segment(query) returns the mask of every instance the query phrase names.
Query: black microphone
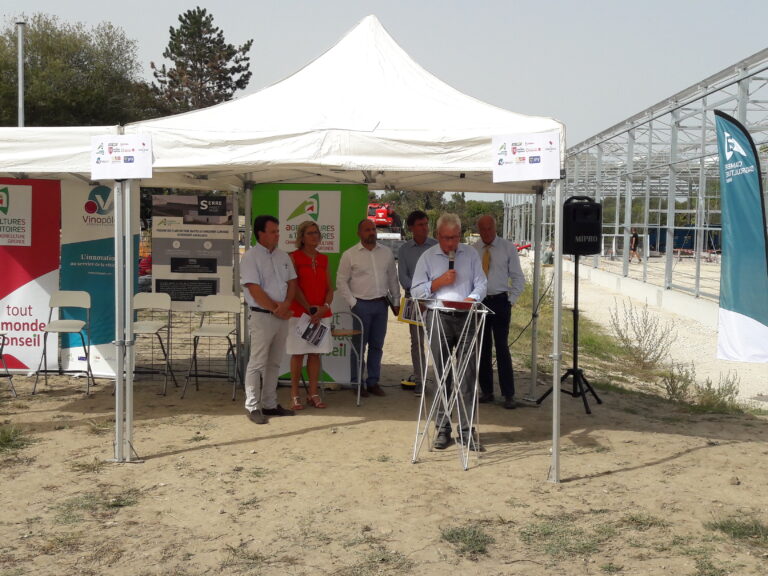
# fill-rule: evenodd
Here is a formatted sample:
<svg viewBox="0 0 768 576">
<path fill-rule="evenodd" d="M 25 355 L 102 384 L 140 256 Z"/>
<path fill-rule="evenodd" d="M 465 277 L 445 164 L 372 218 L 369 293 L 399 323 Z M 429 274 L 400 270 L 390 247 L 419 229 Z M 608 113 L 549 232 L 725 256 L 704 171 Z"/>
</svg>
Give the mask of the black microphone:
<svg viewBox="0 0 768 576">
<path fill-rule="evenodd" d="M 448 258 L 449 262 L 448 267 L 449 270 L 453 270 L 455 266 L 455 251 L 451 250 L 448 253 Z"/>
</svg>

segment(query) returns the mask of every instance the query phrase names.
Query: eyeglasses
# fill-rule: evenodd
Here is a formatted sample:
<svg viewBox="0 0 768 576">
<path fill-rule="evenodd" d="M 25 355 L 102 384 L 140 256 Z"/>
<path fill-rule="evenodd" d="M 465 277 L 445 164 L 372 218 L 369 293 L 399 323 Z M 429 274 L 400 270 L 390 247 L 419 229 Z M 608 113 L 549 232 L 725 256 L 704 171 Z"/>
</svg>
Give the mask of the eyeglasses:
<svg viewBox="0 0 768 576">
<path fill-rule="evenodd" d="M 441 240 L 450 241 L 455 241 L 461 238 L 460 237 L 459 235 L 447 236 L 441 235 L 440 238 Z"/>
<path fill-rule="evenodd" d="M 320 235 L 321 233 L 317 230 L 312 230 L 304 233 L 304 235 Z"/>
</svg>

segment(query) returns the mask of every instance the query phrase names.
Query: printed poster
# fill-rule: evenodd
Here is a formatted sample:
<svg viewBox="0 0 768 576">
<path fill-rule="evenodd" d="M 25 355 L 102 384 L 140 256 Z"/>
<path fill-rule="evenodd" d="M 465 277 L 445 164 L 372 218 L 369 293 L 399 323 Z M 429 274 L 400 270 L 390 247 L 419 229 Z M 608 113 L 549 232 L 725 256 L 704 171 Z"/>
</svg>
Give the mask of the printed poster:
<svg viewBox="0 0 768 576">
<path fill-rule="evenodd" d="M 114 267 L 115 259 L 114 246 L 115 230 L 114 225 L 115 197 L 113 187 L 64 182 L 62 194 L 65 199 L 62 203 L 61 218 L 61 272 L 60 289 L 65 290 L 85 290 L 91 295 L 91 366 L 95 376 L 114 377 L 116 372 L 115 327 L 115 288 Z M 69 370 L 85 370 L 86 366 L 80 335 L 62 335 L 62 368 Z M 134 212 L 131 216 L 133 235 L 134 254 L 138 257 L 139 227 L 139 187 L 132 191 Z M 85 312 L 65 310 L 61 317 L 86 320 Z M 138 258 L 131 268 L 134 279 L 138 276 Z"/>
<path fill-rule="evenodd" d="M 233 295 L 234 251 L 234 228 L 231 196 L 204 194 L 198 195 L 153 195 L 152 242 L 152 291 L 168 293 L 171 297 L 174 310 L 194 310 L 196 298 L 212 294 Z"/>
<path fill-rule="evenodd" d="M 27 180 L 0 178 L 0 234 L 4 234 L 4 240 L 0 240 L 0 260 L 2 267 L 0 278 L 0 330 L 6 332 L 4 357 L 10 371 L 24 373 L 36 370 L 42 356 L 43 330 L 48 321 L 50 293 L 58 289 L 59 275 L 59 227 L 61 186 L 58 180 Z M 56 368 L 56 354 L 48 355 L 48 368 Z"/>
</svg>

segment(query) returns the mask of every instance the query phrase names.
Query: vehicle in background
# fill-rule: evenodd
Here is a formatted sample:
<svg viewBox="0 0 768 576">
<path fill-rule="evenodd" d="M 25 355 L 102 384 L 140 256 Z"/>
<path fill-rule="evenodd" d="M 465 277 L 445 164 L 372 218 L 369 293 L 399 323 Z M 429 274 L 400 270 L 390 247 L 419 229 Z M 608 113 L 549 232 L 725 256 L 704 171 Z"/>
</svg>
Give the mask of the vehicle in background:
<svg viewBox="0 0 768 576">
<path fill-rule="evenodd" d="M 395 210 L 393 204 L 389 203 L 369 203 L 367 217 L 375 224 L 377 228 L 384 228 L 399 232 L 402 227 L 402 222 L 400 217 Z"/>
</svg>

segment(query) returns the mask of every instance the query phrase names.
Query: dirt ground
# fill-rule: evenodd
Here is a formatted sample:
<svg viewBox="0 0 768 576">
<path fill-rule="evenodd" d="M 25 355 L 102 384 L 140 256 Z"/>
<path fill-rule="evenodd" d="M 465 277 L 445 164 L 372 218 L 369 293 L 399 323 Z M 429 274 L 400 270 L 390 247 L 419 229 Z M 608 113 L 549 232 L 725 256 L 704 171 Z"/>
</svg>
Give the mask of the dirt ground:
<svg viewBox="0 0 768 576">
<path fill-rule="evenodd" d="M 515 411 L 482 404 L 479 429 L 486 451 L 472 457 L 467 472 L 460 465 L 456 445 L 442 452 L 422 450 L 416 463 L 411 463 L 419 400 L 398 385 L 409 373 L 407 326 L 390 320 L 383 370 L 386 397 L 369 397 L 357 408 L 351 390 L 326 391 L 327 410 L 307 409 L 293 417 L 273 417 L 267 426 L 256 426 L 246 418 L 241 390 L 233 403 L 229 386 L 220 381 L 203 382 L 182 400 L 175 388 L 160 397 L 161 380 L 139 380 L 136 385 L 134 445 L 141 463 L 113 464 L 114 408 L 111 383 L 103 380 L 90 397 L 83 396 L 83 380 L 56 377 L 42 393 L 31 397 L 32 378 L 15 377 L 19 397 L 13 400 L 0 379 L 0 421 L 22 429 L 34 442 L 16 453 L 0 453 L 0 575 L 196 575 L 211 574 L 317 575 L 473 574 L 486 575 L 711 575 L 768 573 L 766 539 L 736 540 L 714 527 L 731 519 L 767 522 L 768 422 L 759 415 L 697 415 L 647 396 L 599 389 L 602 405 L 591 401 L 592 415 L 585 415 L 581 400 L 562 395 L 561 484 L 547 482 L 551 456 L 551 398 L 538 407 L 526 402 Z M 527 389 L 526 372 L 518 370 L 517 390 Z M 280 388 L 281 404 L 289 406 L 288 389 Z"/>
</svg>

